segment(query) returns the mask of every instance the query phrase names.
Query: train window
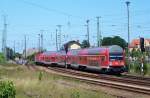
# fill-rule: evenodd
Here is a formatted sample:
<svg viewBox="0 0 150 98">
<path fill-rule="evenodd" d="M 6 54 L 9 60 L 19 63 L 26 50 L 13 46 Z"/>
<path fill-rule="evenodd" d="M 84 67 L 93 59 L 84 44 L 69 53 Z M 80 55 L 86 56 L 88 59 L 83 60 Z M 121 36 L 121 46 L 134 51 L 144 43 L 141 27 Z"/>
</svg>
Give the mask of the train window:
<svg viewBox="0 0 150 98">
<path fill-rule="evenodd" d="M 70 56 L 69 58 L 68 56 L 68 60 L 71 60 Z"/>
<path fill-rule="evenodd" d="M 86 61 L 86 57 L 84 57 L 85 62 Z"/>
<path fill-rule="evenodd" d="M 82 57 L 79 57 L 80 61 L 82 60 Z"/>
<path fill-rule="evenodd" d="M 105 61 L 105 56 L 102 56 L 101 59 L 101 61 Z"/>
</svg>

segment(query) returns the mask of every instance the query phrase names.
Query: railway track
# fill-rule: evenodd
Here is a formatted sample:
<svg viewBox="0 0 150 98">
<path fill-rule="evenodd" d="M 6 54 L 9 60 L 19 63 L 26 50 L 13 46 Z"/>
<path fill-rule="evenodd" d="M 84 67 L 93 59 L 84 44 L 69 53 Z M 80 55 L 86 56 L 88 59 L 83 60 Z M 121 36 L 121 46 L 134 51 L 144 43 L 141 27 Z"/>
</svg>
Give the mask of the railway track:
<svg viewBox="0 0 150 98">
<path fill-rule="evenodd" d="M 139 85 L 143 86 L 143 85 L 147 87 L 150 87 L 150 82 L 147 77 L 146 79 L 141 77 L 140 78 L 135 76 L 134 78 L 134 76 L 130 76 L 126 75 L 127 76 L 124 75 L 120 77 L 115 76 L 111 75 L 99 74 L 90 73 L 78 71 L 74 70 L 59 68 L 54 68 L 54 69 L 51 67 L 48 68 L 50 69 L 58 71 L 57 70 L 59 69 L 59 72 L 61 70 L 65 70 L 67 73 L 67 71 L 71 71 L 73 75 L 75 73 L 76 74 L 77 72 L 80 76 L 80 74 L 83 76 L 92 78 L 101 79 L 110 80 L 110 79 L 114 81 L 122 82 L 123 83 L 127 83 Z"/>
<path fill-rule="evenodd" d="M 75 70 L 61 68 L 55 67 L 47 67 L 49 68 L 43 67 L 45 72 L 46 70 L 48 73 L 50 69 L 51 70 L 55 72 L 60 74 L 61 75 L 72 78 L 82 81 L 92 84 L 102 86 L 106 86 L 108 87 L 120 89 L 133 92 L 145 94 L 150 95 L 150 82 L 148 80 L 144 80 L 143 78 L 143 80 L 136 78 L 130 78 L 126 76 L 127 77 L 118 77 L 110 75 L 96 74 L 83 72 Z M 38 67 L 33 66 L 36 68 Z"/>
<path fill-rule="evenodd" d="M 150 81 L 150 78 L 148 77 L 139 76 L 127 74 L 123 74 L 122 77 L 125 78 L 135 79 L 139 80 Z"/>
</svg>

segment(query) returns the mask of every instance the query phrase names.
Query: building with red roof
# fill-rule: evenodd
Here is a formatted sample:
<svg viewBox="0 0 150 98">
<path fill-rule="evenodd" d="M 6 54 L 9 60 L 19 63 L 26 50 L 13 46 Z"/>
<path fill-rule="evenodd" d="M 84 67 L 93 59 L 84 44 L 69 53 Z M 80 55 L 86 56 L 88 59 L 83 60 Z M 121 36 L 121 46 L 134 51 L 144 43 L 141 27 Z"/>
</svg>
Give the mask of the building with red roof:
<svg viewBox="0 0 150 98">
<path fill-rule="evenodd" d="M 131 52 L 133 48 L 136 49 L 140 49 L 140 39 L 133 39 L 130 44 L 130 50 Z M 144 44 L 145 48 L 150 47 L 150 39 L 144 39 Z"/>
</svg>

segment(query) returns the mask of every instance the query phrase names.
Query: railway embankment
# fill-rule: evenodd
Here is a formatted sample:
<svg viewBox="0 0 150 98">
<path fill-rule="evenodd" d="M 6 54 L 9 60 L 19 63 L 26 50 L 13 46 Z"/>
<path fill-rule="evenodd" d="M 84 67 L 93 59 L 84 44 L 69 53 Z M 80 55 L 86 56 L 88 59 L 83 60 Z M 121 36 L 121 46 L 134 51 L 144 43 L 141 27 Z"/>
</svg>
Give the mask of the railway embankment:
<svg viewBox="0 0 150 98">
<path fill-rule="evenodd" d="M 12 64 L 4 64 L 0 65 L 0 77 L 1 81 L 6 80 L 8 80 L 13 81 L 16 91 L 16 98 L 102 98 L 113 98 L 122 97 L 121 95 L 117 94 L 111 92 L 110 94 L 108 91 L 108 89 L 104 88 L 100 90 L 100 89 L 93 85 L 93 86 L 88 84 L 77 81 L 73 79 L 67 78 L 54 74 L 45 72 L 41 70 L 35 70 L 35 69 L 28 66 Z"/>
</svg>

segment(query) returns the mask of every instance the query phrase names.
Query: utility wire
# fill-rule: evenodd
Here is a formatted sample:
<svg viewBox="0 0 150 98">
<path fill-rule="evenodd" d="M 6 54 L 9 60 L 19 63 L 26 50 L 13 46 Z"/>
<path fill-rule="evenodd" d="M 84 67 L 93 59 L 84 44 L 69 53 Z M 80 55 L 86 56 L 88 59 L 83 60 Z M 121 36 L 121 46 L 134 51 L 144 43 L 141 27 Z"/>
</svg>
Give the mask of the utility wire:
<svg viewBox="0 0 150 98">
<path fill-rule="evenodd" d="M 26 4 L 31 5 L 38 8 L 51 12 L 57 13 L 68 17 L 72 17 L 80 19 L 84 17 L 82 17 L 73 15 L 72 14 L 61 11 L 54 9 L 45 7 L 39 4 L 35 3 L 25 0 L 21 0 L 21 1 Z M 20 0 L 16 0 L 19 1 L 20 1 Z"/>
</svg>

